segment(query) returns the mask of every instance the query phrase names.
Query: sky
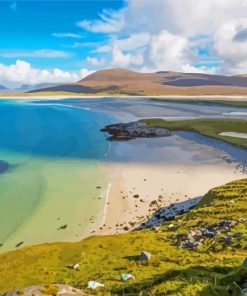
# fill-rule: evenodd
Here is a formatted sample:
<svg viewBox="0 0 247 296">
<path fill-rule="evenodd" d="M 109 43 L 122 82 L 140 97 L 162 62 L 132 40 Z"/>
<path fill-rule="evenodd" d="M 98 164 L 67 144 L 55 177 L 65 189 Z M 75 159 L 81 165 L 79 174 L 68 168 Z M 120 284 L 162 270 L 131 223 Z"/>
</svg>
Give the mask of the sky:
<svg viewBox="0 0 247 296">
<path fill-rule="evenodd" d="M 127 68 L 142 72 L 169 71 L 192 72 L 213 74 L 234 75 L 247 74 L 247 0 L 103 0 L 51 1 L 47 0 L 39 1 L 26 1 L 22 0 L 10 1 L 0 0 L 0 84 L 12 88 L 18 87 L 24 84 L 30 84 L 72 82 L 79 80 L 97 70 L 107 68 Z"/>
</svg>

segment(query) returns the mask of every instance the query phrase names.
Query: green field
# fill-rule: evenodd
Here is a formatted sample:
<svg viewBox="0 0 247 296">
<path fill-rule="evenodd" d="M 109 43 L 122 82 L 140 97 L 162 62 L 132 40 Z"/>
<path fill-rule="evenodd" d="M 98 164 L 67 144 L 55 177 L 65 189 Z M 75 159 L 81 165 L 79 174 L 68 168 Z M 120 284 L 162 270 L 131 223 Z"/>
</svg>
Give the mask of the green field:
<svg viewBox="0 0 247 296">
<path fill-rule="evenodd" d="M 188 120 L 168 121 L 161 119 L 147 119 L 143 121 L 146 122 L 148 126 L 153 127 L 161 127 L 166 128 L 172 131 L 185 131 L 196 132 L 200 134 L 227 142 L 238 146 L 247 149 L 247 140 L 219 135 L 220 133 L 225 132 L 247 133 L 247 124 L 246 120 L 234 119 L 198 119 Z"/>
<path fill-rule="evenodd" d="M 199 295 L 230 295 L 227 291 L 232 290 L 232 295 L 240 295 L 237 287 L 234 283 L 241 284 L 242 279 L 247 277 L 247 268 L 240 267 L 247 254 L 247 242 L 246 223 L 238 223 L 230 230 L 231 234 L 243 232 L 242 240 L 234 240 L 230 245 L 219 242 L 225 234 L 223 233 L 213 239 L 207 239 L 199 249 L 192 251 L 182 248 L 178 248 L 170 236 L 175 233 L 185 233 L 199 225 L 200 221 L 210 224 L 230 218 L 234 221 L 241 218 L 247 218 L 247 179 L 236 181 L 221 187 L 211 190 L 202 200 L 197 207 L 190 212 L 180 216 L 170 222 L 165 222 L 158 233 L 151 230 L 145 230 L 114 236 L 92 237 L 77 243 L 66 243 L 46 244 L 28 247 L 0 255 L 0 292 L 11 290 L 17 287 L 23 287 L 35 284 L 67 283 L 84 290 L 88 281 L 93 279 L 105 284 L 105 289 L 95 293 L 99 295 Z M 149 263 L 141 263 L 136 259 L 142 250 L 150 251 L 153 255 Z M 118 276 L 124 272 L 132 273 L 136 278 L 135 282 L 122 283 Z M 80 263 L 80 271 L 70 270 L 65 266 L 71 263 Z M 174 229 L 170 230 L 167 225 L 174 223 Z M 144 291 L 150 291 L 154 294 L 145 294 Z"/>
</svg>

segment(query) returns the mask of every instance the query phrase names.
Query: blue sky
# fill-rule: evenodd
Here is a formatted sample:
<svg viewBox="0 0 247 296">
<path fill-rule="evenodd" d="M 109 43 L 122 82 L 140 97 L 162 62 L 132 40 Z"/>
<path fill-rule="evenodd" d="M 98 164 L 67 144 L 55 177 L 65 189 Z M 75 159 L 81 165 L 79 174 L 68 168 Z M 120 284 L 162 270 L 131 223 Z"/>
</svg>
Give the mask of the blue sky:
<svg viewBox="0 0 247 296">
<path fill-rule="evenodd" d="M 4 1 L 0 1 L 0 18 L 1 22 L 0 31 L 1 44 L 0 51 L 0 62 L 9 65 L 15 62 L 17 58 L 23 58 L 36 67 L 45 67 L 50 68 L 57 67 L 68 70 L 78 70 L 83 67 L 86 58 L 91 50 L 98 46 L 106 40 L 104 34 L 93 34 L 77 26 L 77 22 L 84 19 L 95 19 L 103 9 L 118 9 L 123 6 L 123 1 L 18 1 L 14 2 Z M 31 52 L 43 50 L 57 51 L 58 57 L 49 58 L 46 58 L 45 51 L 43 57 L 40 51 L 40 57 L 32 57 Z"/>
<path fill-rule="evenodd" d="M 99 69 L 121 67 L 143 72 L 168 71 L 193 72 L 230 75 L 247 74 L 247 0 L 134 0 L 48 1 L 25 1 L 21 0 L 11 1 L 0 1 L 0 84 L 10 87 L 17 87 L 23 84 L 51 83 L 76 81 Z"/>
</svg>

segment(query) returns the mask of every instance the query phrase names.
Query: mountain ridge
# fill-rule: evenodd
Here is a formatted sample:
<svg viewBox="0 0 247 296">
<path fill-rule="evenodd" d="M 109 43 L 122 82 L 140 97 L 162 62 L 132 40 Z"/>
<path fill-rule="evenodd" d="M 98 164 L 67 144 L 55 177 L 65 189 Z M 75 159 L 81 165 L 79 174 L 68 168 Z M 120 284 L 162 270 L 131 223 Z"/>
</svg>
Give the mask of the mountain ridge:
<svg viewBox="0 0 247 296">
<path fill-rule="evenodd" d="M 117 68 L 115 69 L 105 69 L 99 70 L 78 81 L 79 82 L 58 85 L 53 87 L 40 88 L 29 92 L 53 92 L 62 91 L 78 93 L 93 94 L 99 94 L 103 93 L 110 94 L 137 95 L 220 95 L 247 95 L 247 75 L 235 76 L 228 76 L 197 73 L 187 73 L 168 71 L 161 71 L 153 73 L 143 73 L 125 69 Z"/>
</svg>

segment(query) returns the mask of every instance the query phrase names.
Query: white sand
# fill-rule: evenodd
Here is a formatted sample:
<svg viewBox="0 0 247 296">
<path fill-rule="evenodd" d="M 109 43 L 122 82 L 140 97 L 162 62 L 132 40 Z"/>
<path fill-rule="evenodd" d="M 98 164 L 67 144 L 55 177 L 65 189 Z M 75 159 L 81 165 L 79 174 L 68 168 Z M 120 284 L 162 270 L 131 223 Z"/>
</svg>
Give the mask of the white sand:
<svg viewBox="0 0 247 296">
<path fill-rule="evenodd" d="M 234 138 L 247 139 L 247 134 L 245 133 L 228 132 L 227 132 L 223 132 L 219 134 L 221 136 L 234 137 Z"/>
<path fill-rule="evenodd" d="M 103 235 L 121 233 L 137 227 L 142 222 L 147 220 L 147 216 L 152 213 L 149 206 L 151 201 L 158 200 L 159 207 L 166 207 L 173 203 L 177 203 L 202 196 L 210 189 L 228 182 L 246 177 L 246 174 L 236 170 L 234 165 L 225 163 L 218 165 L 178 166 L 180 165 L 168 166 L 163 166 L 132 164 L 127 163 L 125 164 L 110 164 L 106 166 L 111 180 L 111 185 L 108 198 L 106 216 L 103 224 L 106 224 L 97 233 Z M 135 225 L 130 226 L 128 222 L 135 222 Z M 139 195 L 139 198 L 134 198 L 135 193 Z M 124 230 L 124 226 L 129 227 Z"/>
<path fill-rule="evenodd" d="M 142 99 L 147 98 L 168 99 L 172 99 L 179 100 L 177 99 L 186 100 L 188 99 L 197 101 L 200 100 L 210 100 L 214 101 L 215 100 L 238 101 L 247 101 L 247 95 L 183 95 L 163 95 L 157 96 L 149 95 L 143 96 L 113 95 L 85 95 L 80 93 L 71 95 L 69 94 L 57 95 L 45 94 L 47 93 L 42 94 L 38 93 L 38 95 L 32 94 L 22 95 L 24 94 L 16 94 L 0 93 L 0 99 L 27 99 L 36 100 L 34 99 L 41 100 L 39 99 L 46 100 L 54 100 L 79 98 L 81 99 L 85 98 L 86 99 L 95 98 L 99 99 L 100 98 L 110 97 L 115 98 L 127 98 L 125 99 L 138 98 Z"/>
</svg>

